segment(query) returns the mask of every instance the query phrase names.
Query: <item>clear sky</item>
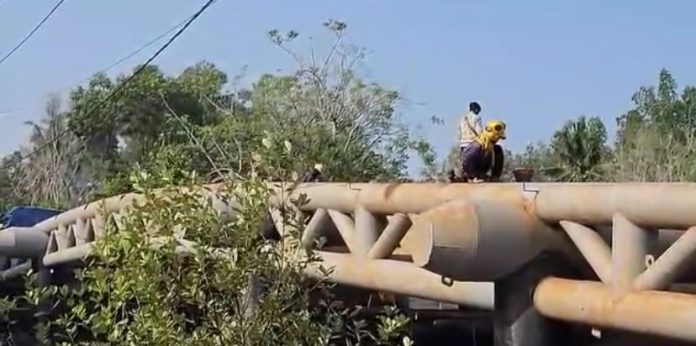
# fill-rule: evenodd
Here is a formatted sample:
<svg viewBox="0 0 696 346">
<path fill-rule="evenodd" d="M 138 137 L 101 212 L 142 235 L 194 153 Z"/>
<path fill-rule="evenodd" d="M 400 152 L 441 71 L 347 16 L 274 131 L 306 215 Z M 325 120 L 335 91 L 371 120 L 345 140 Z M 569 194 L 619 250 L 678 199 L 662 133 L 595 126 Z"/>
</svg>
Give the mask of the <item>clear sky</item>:
<svg viewBox="0 0 696 346">
<path fill-rule="evenodd" d="M 401 91 L 411 101 L 400 110 L 410 124 L 425 126 L 420 133 L 428 136 L 442 154 L 455 142 L 456 120 L 472 99 L 482 103 L 484 118 L 500 118 L 508 121 L 508 146 L 519 151 L 529 141 L 545 140 L 566 120 L 582 114 L 602 116 L 612 131 L 615 118 L 629 107 L 631 94 L 641 85 L 654 84 L 660 68 L 670 69 L 680 85 L 696 84 L 696 1 L 508 1 L 400 1 L 394 0 L 310 1 L 220 0 L 155 62 L 171 73 L 201 60 L 211 61 L 232 75 L 247 66 L 247 82 L 265 72 L 272 72 L 292 66 L 288 57 L 269 42 L 265 35 L 269 29 L 296 30 L 305 38 L 312 36 L 317 43 L 329 38 L 320 24 L 331 17 L 349 23 L 349 39 L 373 51 L 366 61 L 370 78 Z M 23 122 L 40 119 L 46 98 L 52 92 L 63 92 L 178 23 L 198 9 L 204 0 L 66 0 L 65 4 L 25 46 L 0 67 L 0 153 L 8 153 L 25 140 L 29 128 Z M 0 5 L 0 54 L 12 48 L 55 3 L 51 0 L 1 0 Z M 128 70 L 148 57 L 159 44 L 114 69 L 114 73 Z M 445 127 L 428 124 L 433 114 L 446 120 Z"/>
</svg>

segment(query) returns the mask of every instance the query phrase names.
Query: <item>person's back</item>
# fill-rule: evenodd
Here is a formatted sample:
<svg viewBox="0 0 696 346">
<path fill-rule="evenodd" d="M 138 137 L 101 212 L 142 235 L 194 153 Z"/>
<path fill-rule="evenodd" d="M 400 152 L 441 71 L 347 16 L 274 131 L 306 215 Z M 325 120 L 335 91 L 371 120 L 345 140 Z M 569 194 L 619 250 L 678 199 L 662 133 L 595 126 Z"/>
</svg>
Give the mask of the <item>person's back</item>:
<svg viewBox="0 0 696 346">
<path fill-rule="evenodd" d="M 479 115 L 481 108 L 477 102 L 471 102 L 469 106 L 469 112 L 460 118 L 459 129 L 459 144 L 462 149 L 475 141 L 482 131 L 482 121 Z"/>
</svg>

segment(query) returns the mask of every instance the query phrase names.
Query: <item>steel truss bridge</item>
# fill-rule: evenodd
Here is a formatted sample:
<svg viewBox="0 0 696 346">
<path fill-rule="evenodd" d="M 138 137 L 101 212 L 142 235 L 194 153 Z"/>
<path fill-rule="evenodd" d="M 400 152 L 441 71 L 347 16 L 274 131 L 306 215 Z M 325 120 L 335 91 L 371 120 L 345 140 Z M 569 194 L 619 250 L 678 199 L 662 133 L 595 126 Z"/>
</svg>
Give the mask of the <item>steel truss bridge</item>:
<svg viewBox="0 0 696 346">
<path fill-rule="evenodd" d="M 489 311 L 495 322 L 496 343 L 502 345 L 553 345 L 553 322 L 660 337 L 687 342 L 696 342 L 696 252 L 696 184 L 563 184 L 557 183 L 444 184 L 428 183 L 387 184 L 373 183 L 308 183 L 300 185 L 285 195 L 278 186 L 271 202 L 275 228 L 283 235 L 283 219 L 278 209 L 292 207 L 292 201 L 304 193 L 309 201 L 297 208 L 310 216 L 300 239 L 302 246 L 312 249 L 321 260 L 317 265 L 333 269 L 329 279 L 342 285 L 453 304 L 468 308 Z M 102 234 L 109 218 L 123 212 L 139 196 L 130 194 L 110 198 L 70 210 L 30 228 L 9 228 L 0 234 L 0 280 L 7 280 L 20 275 L 36 264 L 52 269 L 78 262 L 89 256 L 93 242 Z M 229 212 L 234 201 L 221 200 L 217 193 L 219 185 L 204 188 L 207 201 L 220 211 Z M 330 240 L 321 250 L 314 248 L 319 236 Z M 307 269 L 307 276 L 322 276 L 317 266 Z"/>
</svg>

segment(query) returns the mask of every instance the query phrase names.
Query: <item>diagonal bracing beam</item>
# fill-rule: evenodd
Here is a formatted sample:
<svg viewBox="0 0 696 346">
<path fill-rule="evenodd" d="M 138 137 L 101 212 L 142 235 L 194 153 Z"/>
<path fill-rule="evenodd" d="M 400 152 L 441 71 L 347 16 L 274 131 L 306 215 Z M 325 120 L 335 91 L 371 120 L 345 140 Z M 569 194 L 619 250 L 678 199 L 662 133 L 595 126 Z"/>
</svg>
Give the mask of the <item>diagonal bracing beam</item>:
<svg viewBox="0 0 696 346">
<path fill-rule="evenodd" d="M 576 246 L 586 260 L 602 282 L 607 284 L 611 283 L 612 259 L 611 250 L 604 240 L 595 230 L 586 226 L 570 221 L 561 221 L 560 224 L 571 240 Z"/>
<path fill-rule="evenodd" d="M 355 254 L 361 257 L 365 257 L 380 235 L 380 231 L 384 228 L 386 221 L 383 216 L 379 216 L 372 213 L 361 206 L 358 206 L 355 210 L 354 214 L 355 222 L 355 229 L 356 233 L 354 238 L 356 250 Z"/>
<path fill-rule="evenodd" d="M 400 242 L 408 231 L 412 224 L 411 219 L 406 215 L 402 213 L 397 213 L 391 217 L 385 229 L 371 248 L 367 254 L 367 258 L 372 259 L 386 258 L 391 255 L 398 246 Z"/>
<path fill-rule="evenodd" d="M 633 289 L 638 290 L 658 290 L 668 288 L 678 276 L 682 274 L 696 253 L 696 227 L 692 227 L 683 234 L 644 272 L 633 282 Z"/>
</svg>

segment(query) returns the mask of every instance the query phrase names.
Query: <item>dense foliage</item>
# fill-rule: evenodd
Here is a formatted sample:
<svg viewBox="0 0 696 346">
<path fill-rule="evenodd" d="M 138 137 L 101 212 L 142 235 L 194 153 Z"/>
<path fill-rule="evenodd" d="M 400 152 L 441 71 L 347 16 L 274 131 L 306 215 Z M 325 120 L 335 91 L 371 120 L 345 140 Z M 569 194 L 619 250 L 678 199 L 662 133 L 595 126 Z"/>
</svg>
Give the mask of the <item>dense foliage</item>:
<svg viewBox="0 0 696 346">
<path fill-rule="evenodd" d="M 396 115 L 399 94 L 362 78 L 354 67 L 365 53 L 343 42 L 345 24 L 332 21 L 325 24 L 336 39 L 321 63 L 303 58 L 288 47 L 298 33 L 269 32 L 270 40 L 298 60 L 298 70 L 286 75 L 263 75 L 248 88 L 240 88 L 212 63 L 201 62 L 176 75 L 167 75 L 156 66 L 148 66 L 139 74 L 111 78 L 103 74 L 95 75 L 88 83 L 73 90 L 64 108 L 56 98 L 49 102 L 44 122 L 33 125 L 29 146 L 3 159 L 1 199 L 10 205 L 23 202 L 64 208 L 124 192 L 138 192 L 146 198 L 122 213 L 110 216 L 105 236 L 99 238 L 88 266 L 76 270 L 74 282 L 69 273 L 59 275 L 58 285 L 43 286 L 40 279 L 26 281 L 26 294 L 2 300 L 0 329 L 8 344 L 25 344 L 35 338 L 52 344 L 136 344 L 249 345 L 402 344 L 409 320 L 392 308 L 368 324 L 360 315 L 360 309 L 347 308 L 331 296 L 330 285 L 321 280 L 309 281 L 303 272 L 314 260 L 296 241 L 307 216 L 286 211 L 285 218 L 290 228 L 278 244 L 259 237 L 268 212 L 269 192 L 264 182 L 271 180 L 292 181 L 319 162 L 327 178 L 341 180 L 397 180 L 406 178 L 406 162 L 411 151 L 433 157 L 428 143 L 414 136 Z M 193 187 L 213 180 L 221 181 L 226 199 L 235 200 L 234 217 L 223 217 L 191 190 L 171 189 L 176 186 Z M 163 188 L 165 197 L 152 191 Z"/>
<path fill-rule="evenodd" d="M 213 64 L 203 61 L 176 75 L 167 75 L 156 66 L 148 66 L 135 77 L 129 74 L 112 79 L 103 74 L 96 75 L 85 85 L 79 86 L 70 93 L 67 108 L 54 100 L 49 103 L 44 123 L 34 125 L 34 132 L 27 147 L 18 151 L 16 155 L 32 153 L 36 148 L 42 149 L 20 164 L 3 166 L 2 174 L 15 174 L 15 189 L 3 188 L 3 199 L 28 199 L 34 203 L 51 203 L 66 207 L 96 196 L 110 195 L 131 190 L 127 178 L 134 169 L 156 172 L 164 169 L 179 172 L 195 171 L 203 178 L 229 171 L 242 176 L 252 173 L 252 167 L 266 164 L 292 172 L 302 172 L 317 163 L 323 164 L 326 175 L 335 180 L 352 181 L 377 180 L 392 181 L 406 178 L 406 162 L 413 151 L 432 161 L 434 156 L 428 143 L 415 135 L 399 118 L 396 111 L 400 98 L 398 92 L 362 78 L 356 67 L 365 56 L 365 51 L 344 42 L 345 24 L 331 20 L 325 24 L 336 39 L 324 57 L 319 59 L 313 51 L 307 58 L 292 50 L 292 44 L 298 35 L 294 31 L 282 36 L 276 29 L 269 33 L 270 40 L 297 61 L 297 70 L 288 74 L 265 74 L 247 88 L 237 86 L 240 76 L 231 79 Z M 275 157 L 256 156 L 262 138 L 293 141 L 293 160 L 278 161 Z M 263 178 L 276 179 L 285 178 L 273 172 L 266 172 Z M 40 187 L 29 183 L 41 181 Z"/>
</svg>

